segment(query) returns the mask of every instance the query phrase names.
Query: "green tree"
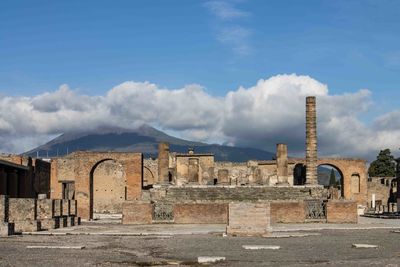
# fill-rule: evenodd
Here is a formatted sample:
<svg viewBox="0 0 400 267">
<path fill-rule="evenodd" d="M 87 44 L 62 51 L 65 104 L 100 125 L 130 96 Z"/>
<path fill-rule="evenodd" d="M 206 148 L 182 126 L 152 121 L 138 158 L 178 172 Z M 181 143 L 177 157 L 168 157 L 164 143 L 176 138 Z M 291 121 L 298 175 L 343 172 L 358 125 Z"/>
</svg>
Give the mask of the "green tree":
<svg viewBox="0 0 400 267">
<path fill-rule="evenodd" d="M 331 169 L 330 176 L 330 178 L 329 185 L 335 187 L 337 185 L 336 181 L 336 177 L 333 169 Z"/>
<path fill-rule="evenodd" d="M 390 149 L 385 149 L 380 151 L 378 156 L 376 160 L 372 162 L 369 168 L 368 172 L 370 177 L 394 177 L 395 175 L 395 163 L 394 158 L 391 154 L 391 153 Z"/>
</svg>

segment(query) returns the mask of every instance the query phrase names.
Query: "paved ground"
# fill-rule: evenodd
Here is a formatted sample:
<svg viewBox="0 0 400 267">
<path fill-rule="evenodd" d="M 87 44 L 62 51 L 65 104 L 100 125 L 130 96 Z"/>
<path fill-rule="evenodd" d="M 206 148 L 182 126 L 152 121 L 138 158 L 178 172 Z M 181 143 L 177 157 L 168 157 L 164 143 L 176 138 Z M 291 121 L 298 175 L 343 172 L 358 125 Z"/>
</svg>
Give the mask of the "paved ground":
<svg viewBox="0 0 400 267">
<path fill-rule="evenodd" d="M 400 233 L 391 228 L 400 229 L 400 220 L 381 220 L 361 219 L 359 224 L 350 226 L 358 230 L 346 230 L 348 225 L 307 224 L 279 225 L 274 226 L 272 236 L 279 238 L 246 237 L 222 237 L 224 226 L 218 225 L 173 225 L 127 226 L 111 224 L 91 223 L 82 226 L 51 231 L 60 234 L 55 236 L 43 235 L 26 235 L 0 238 L 0 266 L 157 266 L 196 266 L 198 256 L 218 256 L 225 257 L 226 261 L 216 263 L 211 266 L 393 266 L 400 266 Z M 243 245 L 269 245 L 280 246 L 280 250 L 244 250 Z M 45 246 L 84 246 L 84 249 L 53 249 L 27 248 L 36 245 Z M 351 248 L 354 243 L 378 245 L 378 249 L 361 249 Z M 322 225 L 329 230 L 320 230 Z M 131 234 L 124 236 L 119 233 Z M 289 235 L 293 237 L 280 238 Z"/>
</svg>

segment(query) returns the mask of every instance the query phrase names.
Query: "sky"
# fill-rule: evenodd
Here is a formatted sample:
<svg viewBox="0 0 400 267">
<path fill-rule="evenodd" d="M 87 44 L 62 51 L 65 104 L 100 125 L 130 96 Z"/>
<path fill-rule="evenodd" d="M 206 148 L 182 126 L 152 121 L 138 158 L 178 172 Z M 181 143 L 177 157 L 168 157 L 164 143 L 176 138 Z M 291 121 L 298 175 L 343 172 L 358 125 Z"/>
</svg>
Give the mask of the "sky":
<svg viewBox="0 0 400 267">
<path fill-rule="evenodd" d="M 323 1 L 200 0 L 136 1 L 17 1 L 2 0 L 0 4 L 0 152 L 20 153 L 39 145 L 64 132 L 91 129 L 105 125 L 133 128 L 142 123 L 147 123 L 176 136 L 205 142 L 254 147 L 274 151 L 276 142 L 288 143 L 290 155 L 304 155 L 304 102 L 307 95 L 317 95 L 319 151 L 320 155 L 359 157 L 373 159 L 379 150 L 387 147 L 398 154 L 400 135 L 400 74 L 400 1 Z"/>
</svg>

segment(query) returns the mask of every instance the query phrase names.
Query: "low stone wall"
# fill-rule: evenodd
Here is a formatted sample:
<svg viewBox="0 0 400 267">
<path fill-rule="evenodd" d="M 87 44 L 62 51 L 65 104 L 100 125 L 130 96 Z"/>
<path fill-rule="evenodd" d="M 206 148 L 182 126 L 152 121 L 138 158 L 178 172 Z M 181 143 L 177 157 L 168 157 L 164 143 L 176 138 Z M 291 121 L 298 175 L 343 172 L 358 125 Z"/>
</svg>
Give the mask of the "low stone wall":
<svg viewBox="0 0 400 267">
<path fill-rule="evenodd" d="M 217 204 L 211 203 L 207 204 L 203 203 L 197 204 L 173 204 L 173 210 L 174 222 L 180 224 L 228 224 L 228 204 Z"/>
<path fill-rule="evenodd" d="M 123 204 L 123 211 L 122 224 L 141 224 L 164 223 L 189 224 L 228 224 L 232 226 L 228 229 L 236 229 L 239 224 L 243 224 L 243 229 L 246 229 L 246 225 L 254 223 L 257 227 L 258 223 L 264 224 L 268 218 L 268 225 L 271 223 L 302 223 L 306 222 L 306 210 L 305 201 L 279 201 L 271 202 L 267 201 L 253 202 L 245 201 L 241 202 L 209 203 L 202 202 L 198 203 L 167 203 L 159 202 L 155 204 L 150 202 L 146 202 L 128 201 Z M 326 218 L 320 219 L 319 222 L 338 223 L 357 223 L 358 218 L 357 209 L 357 204 L 355 201 L 337 200 L 329 200 L 326 204 Z M 167 206 L 168 208 L 164 211 L 169 214 L 165 220 L 153 220 L 154 207 L 159 205 Z M 268 207 L 268 214 L 265 215 L 262 207 L 266 208 L 266 204 Z M 234 230 L 239 234 L 240 230 Z"/>
<path fill-rule="evenodd" d="M 130 201 L 127 201 L 123 203 L 122 208 L 122 223 L 125 224 L 151 224 L 152 222 L 153 205 L 151 203 L 147 203 Z"/>
<path fill-rule="evenodd" d="M 304 202 L 302 201 L 287 201 L 283 202 L 271 202 L 271 223 L 304 223 L 305 221 L 305 209 Z"/>
<path fill-rule="evenodd" d="M 58 200 L 46 199 L 24 198 L 8 198 L 8 196 L 0 196 L 0 228 L 1 235 L 10 235 L 15 231 L 16 233 L 27 232 L 32 232 L 47 229 L 52 229 L 60 227 L 66 227 L 80 224 L 80 218 L 75 216 L 76 212 L 76 209 L 70 207 L 76 207 L 76 200 Z M 62 209 L 63 205 L 69 208 Z M 10 226 L 14 227 L 11 232 Z M 8 234 L 6 234 L 8 227 L 9 229 Z"/>
<path fill-rule="evenodd" d="M 227 234 L 232 235 L 260 235 L 267 234 L 270 230 L 270 203 L 260 203 L 238 202 L 233 203 L 229 203 L 229 222 L 227 228 Z"/>
<path fill-rule="evenodd" d="M 303 186 L 289 187 L 253 186 L 194 186 L 186 187 L 163 187 L 150 189 L 151 200 L 156 201 L 166 201 L 174 203 L 187 203 L 212 202 L 216 203 L 242 201 L 252 202 L 263 201 L 275 201 L 279 200 L 286 201 L 290 200 L 297 201 L 312 198 L 323 198 L 327 192 L 323 187 L 307 187 Z"/>
<path fill-rule="evenodd" d="M 357 223 L 358 221 L 357 206 L 357 202 L 356 201 L 344 200 L 329 200 L 327 203 L 327 222 L 330 223 Z"/>
</svg>

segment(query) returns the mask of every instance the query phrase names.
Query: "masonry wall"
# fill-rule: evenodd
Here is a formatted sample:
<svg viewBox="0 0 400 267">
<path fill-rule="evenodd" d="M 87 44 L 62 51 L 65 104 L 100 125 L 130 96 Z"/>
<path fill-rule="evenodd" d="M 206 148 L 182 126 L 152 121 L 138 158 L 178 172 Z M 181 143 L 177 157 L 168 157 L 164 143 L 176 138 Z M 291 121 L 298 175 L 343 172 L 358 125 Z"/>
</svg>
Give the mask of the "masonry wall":
<svg viewBox="0 0 400 267">
<path fill-rule="evenodd" d="M 304 223 L 305 221 L 305 206 L 303 201 L 281 201 L 279 202 L 271 202 L 271 223 Z"/>
<path fill-rule="evenodd" d="M 392 177 L 371 177 L 367 184 L 368 188 L 368 206 L 371 207 L 372 199 L 372 194 L 375 194 L 375 199 L 376 203 L 380 203 L 379 202 L 383 205 L 387 205 L 388 201 L 390 197 L 391 189 L 391 181 L 396 178 Z M 393 197 L 393 201 L 396 202 L 395 196 L 396 192 L 396 187 L 392 188 Z M 383 182 L 382 184 L 382 180 L 383 178 Z"/>
<path fill-rule="evenodd" d="M 62 196 L 62 182 L 74 182 L 75 192 L 75 197 L 78 201 L 78 215 L 84 219 L 89 219 L 93 217 L 94 208 L 101 212 L 120 212 L 122 208 L 122 201 L 139 199 L 141 196 L 143 173 L 143 159 L 141 153 L 107 152 L 74 152 L 65 157 L 56 159 L 52 161 L 51 186 L 51 194 L 53 198 Z"/>
<path fill-rule="evenodd" d="M 327 222 L 330 223 L 357 223 L 358 221 L 357 207 L 357 203 L 358 202 L 349 200 L 345 201 L 341 200 L 330 200 L 327 204 Z"/>
<path fill-rule="evenodd" d="M 139 202 L 127 201 L 123 203 L 122 210 L 123 211 L 122 222 L 124 224 L 151 224 L 152 222 L 152 217 L 153 207 L 151 203 Z"/>
<path fill-rule="evenodd" d="M 185 203 L 178 203 L 173 205 L 174 222 L 180 224 L 227 224 L 228 212 L 228 204 L 206 203 L 189 204 Z"/>
</svg>

